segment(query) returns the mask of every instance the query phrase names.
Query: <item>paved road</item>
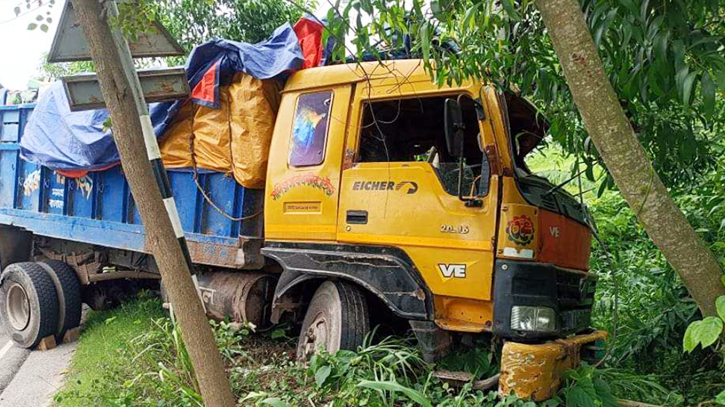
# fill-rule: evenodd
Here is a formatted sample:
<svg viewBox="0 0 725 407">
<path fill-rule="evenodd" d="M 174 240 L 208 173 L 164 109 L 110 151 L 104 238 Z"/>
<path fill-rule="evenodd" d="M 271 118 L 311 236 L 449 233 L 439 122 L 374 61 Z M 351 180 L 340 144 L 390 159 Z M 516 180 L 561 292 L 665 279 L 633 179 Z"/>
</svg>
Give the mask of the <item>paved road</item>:
<svg viewBox="0 0 725 407">
<path fill-rule="evenodd" d="M 0 333 L 0 407 L 44 407 L 49 405 L 55 392 L 62 387 L 65 372 L 70 362 L 71 357 L 76 347 L 76 343 L 63 344 L 50 351 L 30 351 L 16 347 L 4 334 Z"/>
</svg>

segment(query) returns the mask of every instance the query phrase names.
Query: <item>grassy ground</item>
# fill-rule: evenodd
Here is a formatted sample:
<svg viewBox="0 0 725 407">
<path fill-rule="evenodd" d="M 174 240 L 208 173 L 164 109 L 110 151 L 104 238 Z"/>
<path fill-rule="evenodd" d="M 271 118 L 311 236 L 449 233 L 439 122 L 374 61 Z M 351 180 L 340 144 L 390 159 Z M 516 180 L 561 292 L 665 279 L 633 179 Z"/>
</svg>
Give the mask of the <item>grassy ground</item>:
<svg viewBox="0 0 725 407">
<path fill-rule="evenodd" d="M 350 406 L 397 407 L 421 406 L 428 407 L 536 407 L 536 403 L 520 401 L 514 397 L 498 397 L 495 392 L 472 391 L 469 386 L 454 388 L 435 379 L 432 374 L 435 367 L 424 362 L 412 342 L 403 338 L 384 338 L 373 345 L 365 345 L 356 352 L 342 351 L 334 355 L 318 355 L 306 366 L 294 361 L 294 341 L 282 330 L 259 334 L 224 323 L 212 323 L 220 350 L 226 362 L 231 385 L 240 406 L 268 406 L 277 407 L 318 406 L 337 407 Z M 114 311 L 91 313 L 83 330 L 66 386 L 55 398 L 58 407 L 100 406 L 107 407 L 195 407 L 202 406 L 193 378 L 192 368 L 180 338 L 179 329 L 162 309 L 159 300 L 147 295 Z M 616 407 L 612 402 L 614 395 L 627 396 L 627 386 L 643 389 L 650 385 L 647 381 L 627 376 L 613 370 L 595 371 L 586 367 L 572 373 L 559 397 L 546 403 L 542 407 L 562 405 L 569 407 Z M 443 368 L 468 371 L 480 378 L 490 376 L 498 369 L 489 343 L 482 343 L 476 347 L 458 352 L 440 364 Z M 642 401 L 658 401 L 667 395 L 663 389 L 651 388 L 652 397 Z"/>
<path fill-rule="evenodd" d="M 125 305 L 113 311 L 99 312 L 90 312 L 81 334 L 79 345 L 73 359 L 64 390 L 56 398 L 57 405 L 83 407 L 91 405 L 103 405 L 109 395 L 123 385 L 123 378 L 133 377 L 138 369 L 130 363 L 128 358 L 132 340 L 154 328 L 154 319 L 165 317 L 158 301 L 146 298 Z M 125 405 L 123 404 L 107 404 L 111 405 Z"/>
</svg>

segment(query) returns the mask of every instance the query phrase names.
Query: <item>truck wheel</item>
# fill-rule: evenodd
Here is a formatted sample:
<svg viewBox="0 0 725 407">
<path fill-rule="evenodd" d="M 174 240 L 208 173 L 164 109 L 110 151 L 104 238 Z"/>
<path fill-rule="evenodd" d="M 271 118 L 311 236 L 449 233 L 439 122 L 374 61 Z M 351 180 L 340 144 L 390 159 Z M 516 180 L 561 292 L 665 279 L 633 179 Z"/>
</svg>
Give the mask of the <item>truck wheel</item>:
<svg viewBox="0 0 725 407">
<path fill-rule="evenodd" d="M 54 282 L 59 301 L 58 326 L 56 332 L 57 343 L 61 343 L 66 332 L 72 329 L 80 326 L 82 310 L 81 289 L 80 281 L 75 271 L 70 266 L 63 262 L 55 260 L 48 260 L 36 263 L 44 269 Z"/>
<path fill-rule="evenodd" d="M 307 310 L 302 326 L 297 348 L 297 356 L 299 360 L 307 360 L 321 348 L 332 354 L 342 349 L 355 351 L 358 347 L 362 345 L 365 337 L 369 331 L 369 318 L 366 300 L 360 289 L 349 283 L 342 281 L 325 281 L 316 291 Z"/>
<path fill-rule="evenodd" d="M 45 337 L 55 335 L 58 325 L 58 318 L 59 304 L 55 286 L 51 278 L 42 267 L 34 263 L 16 263 L 10 265 L 4 270 L 0 279 L 0 322 L 8 336 L 19 346 L 25 348 L 33 348 Z"/>
</svg>

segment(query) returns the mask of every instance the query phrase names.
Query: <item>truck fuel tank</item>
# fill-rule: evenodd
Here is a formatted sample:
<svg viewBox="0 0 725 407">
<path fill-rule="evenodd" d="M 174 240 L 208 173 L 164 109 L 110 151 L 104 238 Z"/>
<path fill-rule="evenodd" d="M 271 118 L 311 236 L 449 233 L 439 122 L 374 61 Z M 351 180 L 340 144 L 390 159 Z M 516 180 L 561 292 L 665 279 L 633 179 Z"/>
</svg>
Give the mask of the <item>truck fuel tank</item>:
<svg viewBox="0 0 725 407">
<path fill-rule="evenodd" d="M 271 325 L 270 319 L 272 299 L 277 279 L 275 275 L 263 272 L 231 271 L 214 271 L 197 275 L 199 288 L 206 311 L 208 317 L 217 320 L 223 320 L 228 317 L 232 322 L 245 323 L 251 323 L 257 328 L 265 328 Z"/>
</svg>

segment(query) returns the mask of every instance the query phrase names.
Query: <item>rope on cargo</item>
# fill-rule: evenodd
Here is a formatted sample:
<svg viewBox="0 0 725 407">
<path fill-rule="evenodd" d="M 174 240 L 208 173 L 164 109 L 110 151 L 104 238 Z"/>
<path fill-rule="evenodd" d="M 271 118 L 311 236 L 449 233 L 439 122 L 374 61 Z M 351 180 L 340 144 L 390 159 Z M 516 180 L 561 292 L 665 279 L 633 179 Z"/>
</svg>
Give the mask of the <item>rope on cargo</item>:
<svg viewBox="0 0 725 407">
<path fill-rule="evenodd" d="M 256 217 L 262 214 L 263 210 L 257 212 L 247 216 L 235 217 L 229 214 L 217 205 L 206 192 L 199 182 L 196 160 L 195 158 L 194 145 L 195 136 L 193 131 L 194 121 L 194 116 L 192 113 L 192 121 L 191 125 L 192 130 L 190 140 L 190 154 L 192 165 L 192 177 L 197 188 L 206 201 L 219 213 L 231 221 L 242 221 Z"/>
</svg>

